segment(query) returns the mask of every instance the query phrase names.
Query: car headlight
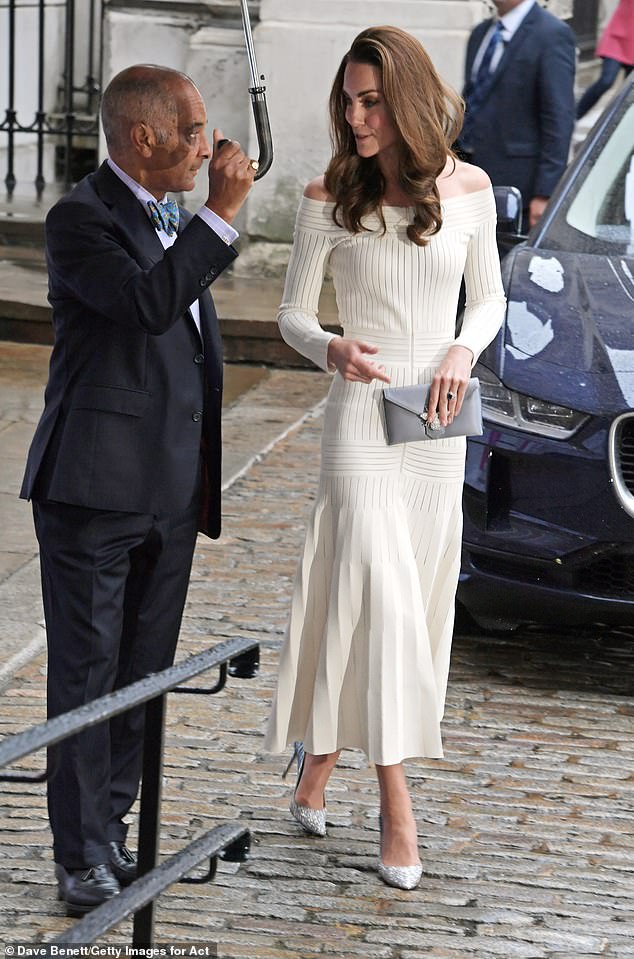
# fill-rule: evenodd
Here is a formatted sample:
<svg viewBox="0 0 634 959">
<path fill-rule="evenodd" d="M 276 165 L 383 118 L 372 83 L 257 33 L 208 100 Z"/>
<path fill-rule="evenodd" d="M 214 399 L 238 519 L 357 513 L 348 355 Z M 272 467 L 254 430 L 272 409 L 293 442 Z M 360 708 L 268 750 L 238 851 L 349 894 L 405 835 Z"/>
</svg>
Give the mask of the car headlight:
<svg viewBox="0 0 634 959">
<path fill-rule="evenodd" d="M 519 393 L 509 389 L 489 370 L 478 364 L 474 369 L 474 374 L 480 379 L 483 418 L 491 422 L 509 426 L 515 429 L 560 439 L 566 439 L 573 435 L 587 419 L 587 415 L 573 409 Z"/>
</svg>

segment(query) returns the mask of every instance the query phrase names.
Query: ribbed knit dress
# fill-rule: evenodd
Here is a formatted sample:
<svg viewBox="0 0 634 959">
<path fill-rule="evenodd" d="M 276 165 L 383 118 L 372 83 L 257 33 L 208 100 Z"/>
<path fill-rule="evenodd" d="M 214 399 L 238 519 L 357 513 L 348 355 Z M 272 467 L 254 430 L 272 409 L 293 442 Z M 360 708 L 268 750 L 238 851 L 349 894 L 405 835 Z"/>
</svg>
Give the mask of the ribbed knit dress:
<svg viewBox="0 0 634 959">
<path fill-rule="evenodd" d="M 276 753 L 300 739 L 309 753 L 322 754 L 349 746 L 363 749 L 369 761 L 388 766 L 409 757 L 439 757 L 443 755 L 440 728 L 446 692 L 461 547 L 465 438 L 443 439 L 387 446 L 382 408 L 382 382 L 348 382 L 335 372 L 326 405 L 319 486 L 297 572 L 287 632 L 281 654 L 278 683 L 264 746 Z M 386 232 L 375 214 L 363 221 L 368 231 L 352 234 L 332 221 L 333 204 L 304 197 L 299 209 L 283 299 L 278 318 L 284 340 L 326 371 L 329 334 L 320 327 L 316 312 L 326 264 L 330 264 L 343 336 L 377 345 L 380 353 L 370 358 L 384 365 L 394 387 L 429 381 L 452 343 L 468 346 L 476 358 L 498 331 L 505 311 L 495 233 L 495 204 L 491 188 L 444 200 L 442 229 L 423 248 L 410 241 L 405 231 L 414 211 L 404 207 L 384 207 Z M 461 333 L 455 340 L 456 312 L 462 275 L 466 282 L 467 302 Z"/>
</svg>

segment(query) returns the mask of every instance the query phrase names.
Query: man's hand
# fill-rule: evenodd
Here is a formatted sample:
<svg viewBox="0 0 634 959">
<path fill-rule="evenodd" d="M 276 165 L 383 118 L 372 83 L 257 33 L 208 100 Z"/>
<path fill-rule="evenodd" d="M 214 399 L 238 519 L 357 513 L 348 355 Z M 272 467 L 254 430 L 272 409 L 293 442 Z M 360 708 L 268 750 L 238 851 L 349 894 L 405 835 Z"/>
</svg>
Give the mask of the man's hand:
<svg viewBox="0 0 634 959">
<path fill-rule="evenodd" d="M 327 359 L 329 367 L 335 367 L 344 379 L 369 384 L 374 378 L 390 384 L 390 378 L 385 372 L 383 367 L 370 360 L 366 359 L 366 354 L 374 354 L 378 353 L 378 347 L 356 340 L 348 340 L 336 335 L 328 344 Z"/>
<path fill-rule="evenodd" d="M 549 197 L 537 196 L 531 199 L 529 206 L 529 227 L 532 228 L 540 219 L 544 212 L 549 200 Z"/>
<path fill-rule="evenodd" d="M 223 146 L 218 145 L 224 138 L 222 131 L 214 128 L 213 135 L 213 151 L 209 166 L 209 194 L 205 205 L 227 223 L 231 223 L 243 204 L 253 184 L 255 173 L 249 158 L 241 149 L 237 141 L 225 140 Z"/>
</svg>

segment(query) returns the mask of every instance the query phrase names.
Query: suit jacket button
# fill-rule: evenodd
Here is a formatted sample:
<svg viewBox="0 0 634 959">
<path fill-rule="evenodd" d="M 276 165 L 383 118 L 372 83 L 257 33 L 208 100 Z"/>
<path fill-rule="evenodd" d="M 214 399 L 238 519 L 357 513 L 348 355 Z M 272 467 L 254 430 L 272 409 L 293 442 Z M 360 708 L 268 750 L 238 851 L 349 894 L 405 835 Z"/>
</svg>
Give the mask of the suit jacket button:
<svg viewBox="0 0 634 959">
<path fill-rule="evenodd" d="M 201 353 L 199 353 L 194 356 L 194 363 L 199 365 L 203 363 L 204 361 L 204 355 Z"/>
<path fill-rule="evenodd" d="M 199 422 L 202 418 L 202 412 L 198 411 L 196 411 L 192 413 L 192 420 L 195 422 Z"/>
</svg>

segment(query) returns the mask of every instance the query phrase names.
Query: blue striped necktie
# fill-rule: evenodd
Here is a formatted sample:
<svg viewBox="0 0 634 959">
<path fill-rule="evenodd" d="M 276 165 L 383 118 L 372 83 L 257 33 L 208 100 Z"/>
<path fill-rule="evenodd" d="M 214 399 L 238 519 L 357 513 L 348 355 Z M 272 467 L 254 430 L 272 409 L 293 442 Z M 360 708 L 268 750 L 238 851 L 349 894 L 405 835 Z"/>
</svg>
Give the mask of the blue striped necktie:
<svg viewBox="0 0 634 959">
<path fill-rule="evenodd" d="M 491 69 L 492 60 L 502 38 L 503 26 L 499 19 L 485 49 L 475 77 L 471 80 L 466 93 L 466 110 L 465 119 L 461 135 L 461 141 L 465 147 L 469 147 L 469 141 L 472 133 L 474 117 L 481 108 L 488 94 L 494 74 Z"/>
<path fill-rule="evenodd" d="M 178 204 L 173 200 L 165 200 L 158 203 L 153 200 L 148 200 L 147 204 L 150 214 L 150 221 L 157 231 L 163 230 L 169 236 L 171 236 L 178 230 L 179 216 Z"/>
</svg>

